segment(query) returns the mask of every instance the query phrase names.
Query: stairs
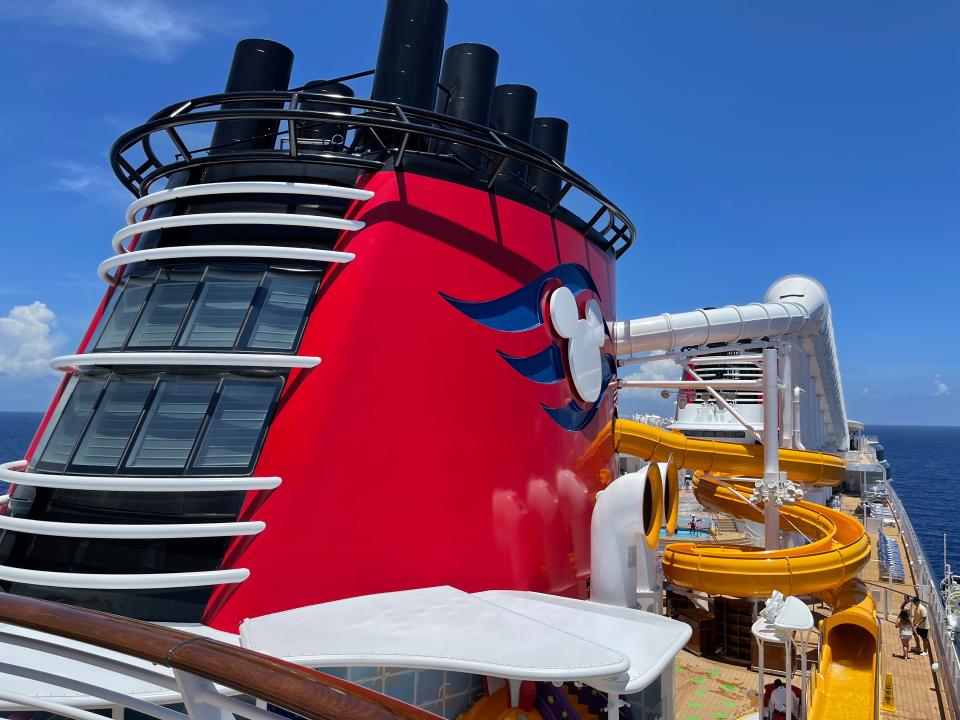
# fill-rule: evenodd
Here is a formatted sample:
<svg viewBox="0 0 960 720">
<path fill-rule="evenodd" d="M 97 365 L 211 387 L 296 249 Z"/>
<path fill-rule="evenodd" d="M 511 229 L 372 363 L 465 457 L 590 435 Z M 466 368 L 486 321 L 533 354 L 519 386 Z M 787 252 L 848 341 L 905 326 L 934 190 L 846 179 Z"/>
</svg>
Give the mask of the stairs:
<svg viewBox="0 0 960 720">
<path fill-rule="evenodd" d="M 718 533 L 736 533 L 740 532 L 735 520 L 731 516 L 720 515 L 714 521 Z"/>
</svg>

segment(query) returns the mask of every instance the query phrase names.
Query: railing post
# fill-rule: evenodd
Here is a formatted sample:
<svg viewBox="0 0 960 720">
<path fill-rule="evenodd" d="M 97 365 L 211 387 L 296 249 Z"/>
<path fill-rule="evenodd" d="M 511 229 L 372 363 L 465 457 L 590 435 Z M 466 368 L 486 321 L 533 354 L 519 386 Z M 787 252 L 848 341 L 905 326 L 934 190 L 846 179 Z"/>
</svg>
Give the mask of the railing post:
<svg viewBox="0 0 960 720">
<path fill-rule="evenodd" d="M 198 698 L 199 693 L 210 693 L 219 694 L 212 681 L 175 668 L 174 675 L 180 690 L 187 713 L 192 720 L 234 720 L 234 715 Z"/>
</svg>

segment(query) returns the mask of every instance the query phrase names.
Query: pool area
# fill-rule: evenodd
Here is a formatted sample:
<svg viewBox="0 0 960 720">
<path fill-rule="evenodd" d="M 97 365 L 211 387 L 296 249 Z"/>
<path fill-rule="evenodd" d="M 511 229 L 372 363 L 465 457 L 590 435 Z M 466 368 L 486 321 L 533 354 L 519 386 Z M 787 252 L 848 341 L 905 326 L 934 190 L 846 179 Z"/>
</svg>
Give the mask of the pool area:
<svg viewBox="0 0 960 720">
<path fill-rule="evenodd" d="M 709 537 L 711 533 L 712 521 L 709 517 L 697 517 L 699 530 L 695 532 L 690 530 L 689 525 L 691 521 L 691 515 L 684 517 L 679 517 L 677 531 L 674 535 L 668 535 L 665 528 L 661 528 L 660 537 L 665 538 L 669 537 L 676 538 L 695 539 L 699 538 L 701 539 Z"/>
</svg>

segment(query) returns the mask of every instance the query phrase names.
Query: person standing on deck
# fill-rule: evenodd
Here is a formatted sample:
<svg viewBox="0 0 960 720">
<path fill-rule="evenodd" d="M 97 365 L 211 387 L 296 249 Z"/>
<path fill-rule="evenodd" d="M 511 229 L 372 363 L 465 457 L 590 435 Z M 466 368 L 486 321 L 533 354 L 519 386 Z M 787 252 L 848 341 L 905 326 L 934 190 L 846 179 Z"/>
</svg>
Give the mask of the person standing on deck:
<svg viewBox="0 0 960 720">
<path fill-rule="evenodd" d="M 912 619 L 913 626 L 916 633 L 916 652 L 923 656 L 929 655 L 930 651 L 929 630 L 928 613 L 927 608 L 923 605 L 918 597 L 912 597 L 913 608 Z M 920 644 L 921 638 L 923 642 L 923 650 Z"/>
</svg>

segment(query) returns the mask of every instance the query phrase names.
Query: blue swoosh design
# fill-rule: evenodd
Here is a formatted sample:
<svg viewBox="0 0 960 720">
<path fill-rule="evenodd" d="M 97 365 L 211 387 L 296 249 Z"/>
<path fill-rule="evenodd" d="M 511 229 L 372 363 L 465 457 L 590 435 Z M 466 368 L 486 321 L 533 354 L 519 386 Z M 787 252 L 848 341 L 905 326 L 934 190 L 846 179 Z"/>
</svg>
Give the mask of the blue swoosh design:
<svg viewBox="0 0 960 720">
<path fill-rule="evenodd" d="M 540 403 L 544 410 L 555 422 L 568 431 L 580 431 L 593 419 L 596 414 L 613 377 L 615 364 L 613 357 L 608 354 L 603 354 L 604 364 L 601 393 L 595 402 L 588 409 L 582 409 L 575 401 L 571 401 L 565 406 L 558 408 L 552 408 Z"/>
<path fill-rule="evenodd" d="M 532 356 L 526 357 L 515 357 L 498 350 L 498 354 L 512 367 L 523 376 L 537 383 L 549 384 L 561 381 L 566 377 L 560 347 L 556 344 L 551 344 L 542 351 Z"/>
<path fill-rule="evenodd" d="M 536 328 L 544 323 L 541 299 L 544 286 L 551 280 L 558 280 L 576 295 L 589 289 L 599 296 L 596 286 L 586 269 L 575 263 L 564 263 L 553 268 L 525 286 L 503 297 L 483 302 L 470 302 L 456 299 L 441 292 L 440 295 L 455 308 L 472 319 L 491 329 L 507 332 L 520 332 Z"/>
</svg>

